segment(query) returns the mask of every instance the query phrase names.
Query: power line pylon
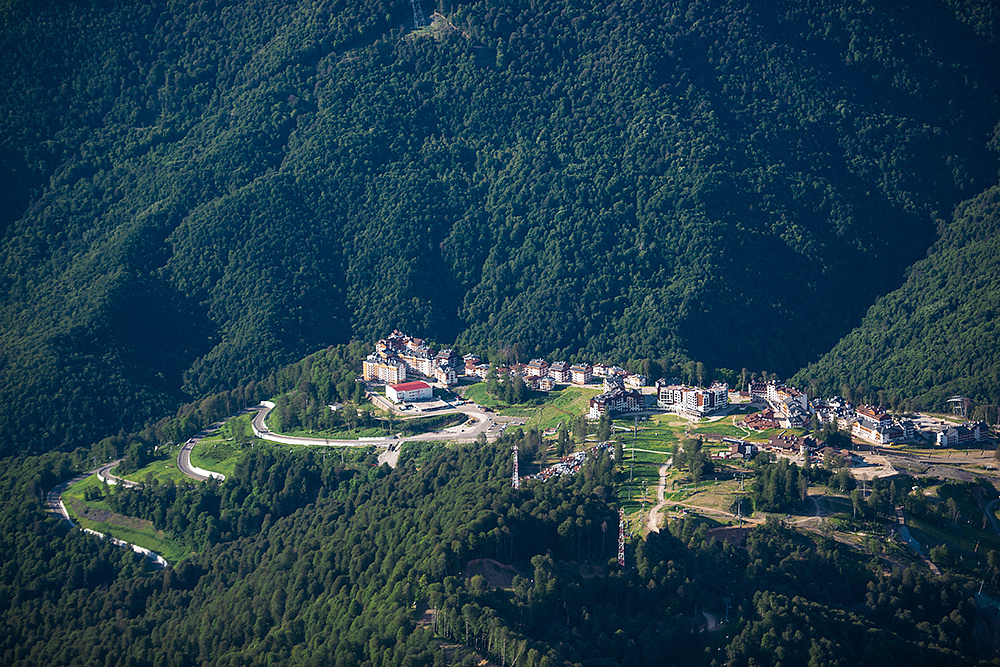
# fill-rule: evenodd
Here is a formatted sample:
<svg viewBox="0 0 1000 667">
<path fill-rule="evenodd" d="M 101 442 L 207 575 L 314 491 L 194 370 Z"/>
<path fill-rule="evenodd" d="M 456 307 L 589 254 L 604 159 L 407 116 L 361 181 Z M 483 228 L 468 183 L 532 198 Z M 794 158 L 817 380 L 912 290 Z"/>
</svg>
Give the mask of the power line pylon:
<svg viewBox="0 0 1000 667">
<path fill-rule="evenodd" d="M 618 556 L 618 562 L 620 567 L 624 568 L 625 564 L 625 528 L 624 513 L 623 509 L 619 509 L 619 533 Z"/>
<path fill-rule="evenodd" d="M 411 0 L 411 4 L 414 17 L 414 29 L 420 29 L 425 28 L 427 24 L 418 0 Z"/>
<path fill-rule="evenodd" d="M 519 476 L 518 457 L 518 448 L 516 444 L 513 447 L 513 464 L 512 487 L 515 490 L 519 490 L 520 486 Z"/>
</svg>

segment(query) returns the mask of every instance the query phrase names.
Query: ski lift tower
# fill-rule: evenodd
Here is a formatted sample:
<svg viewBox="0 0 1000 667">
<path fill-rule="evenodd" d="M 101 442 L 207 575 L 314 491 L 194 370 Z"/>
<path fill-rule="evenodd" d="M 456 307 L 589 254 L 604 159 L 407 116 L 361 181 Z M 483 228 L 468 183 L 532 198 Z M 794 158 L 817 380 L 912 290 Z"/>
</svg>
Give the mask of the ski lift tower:
<svg viewBox="0 0 1000 667">
<path fill-rule="evenodd" d="M 513 464 L 512 487 L 515 490 L 519 490 L 520 486 L 519 476 L 518 459 L 518 449 L 516 443 L 513 447 Z"/>
<path fill-rule="evenodd" d="M 968 411 L 970 400 L 966 397 L 960 395 L 956 395 L 947 400 L 947 403 L 951 409 L 951 413 L 955 415 L 961 416 L 964 420 L 968 421 Z"/>
<path fill-rule="evenodd" d="M 624 513 L 623 509 L 619 509 L 619 533 L 618 556 L 618 562 L 620 567 L 624 568 L 625 564 L 625 526 Z"/>
<path fill-rule="evenodd" d="M 411 0 L 411 4 L 414 17 L 414 29 L 421 29 L 426 27 L 427 23 L 420 6 L 419 0 Z"/>
</svg>

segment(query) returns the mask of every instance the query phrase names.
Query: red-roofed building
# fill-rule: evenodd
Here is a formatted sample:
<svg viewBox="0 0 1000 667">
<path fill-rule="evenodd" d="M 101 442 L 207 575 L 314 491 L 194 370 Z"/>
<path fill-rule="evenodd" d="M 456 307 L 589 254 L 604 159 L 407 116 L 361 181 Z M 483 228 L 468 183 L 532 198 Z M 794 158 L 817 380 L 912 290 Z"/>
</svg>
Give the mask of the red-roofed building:
<svg viewBox="0 0 1000 667">
<path fill-rule="evenodd" d="M 430 385 L 422 381 L 415 381 L 394 385 L 386 386 L 386 397 L 390 400 L 396 403 L 412 402 L 431 399 L 433 395 L 433 391 Z"/>
<path fill-rule="evenodd" d="M 859 419 L 868 423 L 864 424 L 869 428 L 888 427 L 892 425 L 892 417 L 879 407 L 862 405 L 856 408 L 856 414 Z"/>
</svg>

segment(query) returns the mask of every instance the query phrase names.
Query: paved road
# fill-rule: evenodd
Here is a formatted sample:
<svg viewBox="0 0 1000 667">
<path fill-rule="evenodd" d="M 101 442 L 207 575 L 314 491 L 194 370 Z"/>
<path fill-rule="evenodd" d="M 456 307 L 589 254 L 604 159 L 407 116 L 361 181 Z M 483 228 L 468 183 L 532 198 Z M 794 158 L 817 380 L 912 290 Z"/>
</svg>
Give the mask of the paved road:
<svg viewBox="0 0 1000 667">
<path fill-rule="evenodd" d="M 647 525 L 649 532 L 659 532 L 659 514 L 665 505 L 665 492 L 666 476 L 670 466 L 669 462 L 662 465 L 659 469 L 659 480 L 657 488 L 657 504 L 652 507 L 648 516 Z"/>
<path fill-rule="evenodd" d="M 905 524 L 905 517 L 901 507 L 895 506 L 895 513 L 900 529 L 900 535 L 917 554 L 935 575 L 941 576 L 941 572 L 937 565 L 930 560 L 923 552 L 920 544 L 917 540 L 913 538 Z"/>
<path fill-rule="evenodd" d="M 928 456 L 919 456 L 882 450 L 882 454 L 895 467 L 922 466 L 926 469 L 916 476 L 930 476 L 968 482 L 973 482 L 981 478 L 989 479 L 997 487 L 999 482 L 996 471 L 979 470 L 969 467 L 975 465 L 995 465 L 996 461 L 992 456 L 983 456 L 973 450 L 957 451 L 952 451 L 947 454 Z"/>
<path fill-rule="evenodd" d="M 1000 526 L 995 515 L 995 509 L 1000 499 L 996 499 L 989 502 L 983 507 L 983 511 L 994 532 L 1000 535 Z"/>
<path fill-rule="evenodd" d="M 481 432 L 488 437 L 499 436 L 499 431 L 493 432 L 497 427 L 505 423 L 523 425 L 527 419 L 498 416 L 487 414 L 476 405 L 464 405 L 447 410 L 436 411 L 434 415 L 461 413 L 478 421 L 474 428 L 462 425 L 447 428 L 440 431 L 405 437 L 389 437 L 343 440 L 282 435 L 271 432 L 266 425 L 266 418 L 275 405 L 266 400 L 252 421 L 254 434 L 263 439 L 286 444 L 313 446 L 319 445 L 353 447 L 375 446 L 388 448 L 406 442 L 434 441 L 439 440 L 475 441 Z"/>
<path fill-rule="evenodd" d="M 120 459 L 111 463 L 100 466 L 79 475 L 58 485 L 48 492 L 46 496 L 46 510 L 62 518 L 72 526 L 75 526 L 61 500 L 61 495 L 70 486 L 85 479 L 91 475 L 96 474 L 105 469 L 109 469 L 119 464 L 122 460 Z"/>
<path fill-rule="evenodd" d="M 198 481 L 205 481 L 208 479 L 213 478 L 224 480 L 226 476 L 221 473 L 205 470 L 192 465 L 190 459 L 191 452 L 197 443 L 213 431 L 221 427 L 224 423 L 220 421 L 214 423 L 203 429 L 185 443 L 178 454 L 177 461 L 178 469 L 185 475 Z"/>
<path fill-rule="evenodd" d="M 60 484 L 48 492 L 46 496 L 46 509 L 69 523 L 73 527 L 77 526 L 71 519 L 65 506 L 61 500 L 61 495 L 72 485 L 83 480 L 92 475 L 97 474 L 112 484 L 120 482 L 137 487 L 135 483 L 115 477 L 108 472 L 120 463 L 122 458 L 90 470 Z M 116 538 L 111 537 L 111 541 L 118 546 L 130 549 L 150 559 L 159 567 L 168 567 L 168 562 L 159 555 L 149 550 Z M 87 533 L 103 539 L 107 536 L 91 529 L 82 529 Z"/>
<path fill-rule="evenodd" d="M 113 462 L 100 466 L 96 471 L 99 480 L 110 485 L 116 485 L 120 484 L 124 486 L 135 487 L 141 486 L 140 484 L 114 475 L 111 471 L 120 464 L 122 458 Z"/>
</svg>

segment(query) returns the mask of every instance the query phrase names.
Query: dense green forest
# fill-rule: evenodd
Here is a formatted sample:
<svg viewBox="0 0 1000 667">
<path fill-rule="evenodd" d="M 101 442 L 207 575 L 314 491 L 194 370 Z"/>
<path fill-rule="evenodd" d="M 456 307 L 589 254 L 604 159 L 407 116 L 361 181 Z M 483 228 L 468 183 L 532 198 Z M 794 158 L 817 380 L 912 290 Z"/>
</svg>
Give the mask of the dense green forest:
<svg viewBox="0 0 1000 667">
<path fill-rule="evenodd" d="M 986 146 L 999 117 L 996 12 L 991 3 L 933 0 L 882 8 L 861 0 L 799 3 L 634 0 L 591 7 L 571 0 L 483 0 L 436 7 L 448 16 L 414 33 L 409 2 L 349 0 L 155 2 L 10 0 L 1 15 L 0 108 L 0 429 L 3 452 L 71 447 L 141 426 L 188 401 L 235 387 L 326 345 L 378 338 L 395 327 L 469 350 L 535 356 L 701 361 L 713 368 L 752 368 L 787 376 L 831 349 L 934 243 L 940 219 L 996 181 L 997 157 Z"/>
<path fill-rule="evenodd" d="M 5 664 L 253 665 L 262 664 L 401 665 L 478 664 L 481 657 L 506 665 L 649 665 L 672 664 L 739 665 L 792 664 L 842 665 L 872 664 L 957 665 L 977 663 L 975 586 L 951 575 L 932 578 L 912 568 L 885 574 L 883 565 L 822 536 L 806 537 L 772 522 L 752 532 L 741 549 L 708 537 L 706 524 L 692 517 L 644 539 L 630 538 L 623 570 L 616 563 L 615 472 L 608 457 L 590 459 L 578 475 L 510 488 L 510 445 L 529 436 L 515 433 L 492 445 L 458 448 L 435 445 L 407 447 L 396 469 L 345 465 L 314 452 L 252 451 L 225 482 L 109 490 L 117 507 L 146 518 L 192 546 L 194 555 L 170 568 L 156 571 L 129 551 L 108 545 L 43 514 L 38 496 L 68 474 L 72 463 L 65 453 L 7 460 L 0 479 L 0 581 L 0 660 Z M 471 568 L 480 558 L 515 567 L 507 587 L 496 588 Z M 725 631 L 695 632 L 703 609 L 731 620 Z M 446 655 L 441 639 L 454 645 Z"/>
<path fill-rule="evenodd" d="M 910 267 L 905 285 L 875 302 L 860 325 L 817 362 L 800 371 L 796 379 L 826 392 L 878 397 L 885 406 L 903 399 L 942 408 L 946 399 L 958 393 L 974 398 L 975 406 L 970 417 L 1000 423 L 1000 357 L 997 353 L 1000 329 L 1000 184 L 958 207 L 951 222 L 941 222 L 939 237 L 925 259 Z"/>
</svg>

